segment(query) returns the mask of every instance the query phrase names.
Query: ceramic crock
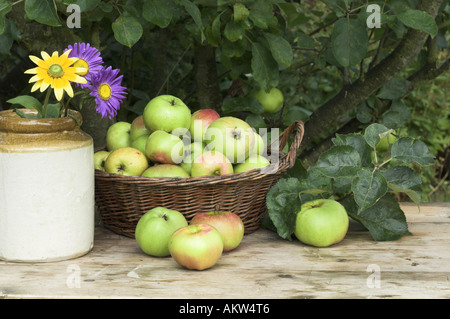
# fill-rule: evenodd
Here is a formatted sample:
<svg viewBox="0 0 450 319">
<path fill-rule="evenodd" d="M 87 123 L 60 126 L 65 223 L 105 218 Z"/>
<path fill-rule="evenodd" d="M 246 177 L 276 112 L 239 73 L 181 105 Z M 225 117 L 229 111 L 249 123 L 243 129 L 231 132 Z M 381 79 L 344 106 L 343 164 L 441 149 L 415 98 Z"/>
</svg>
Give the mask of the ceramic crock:
<svg viewBox="0 0 450 319">
<path fill-rule="evenodd" d="M 14 111 L 0 111 L 0 259 L 18 262 L 45 262 L 71 259 L 84 255 L 92 249 L 94 238 L 94 221 L 95 217 L 93 143 L 92 138 L 80 129 L 76 121 L 70 117 L 39 119 L 28 119 L 19 117 Z M 70 111 L 81 122 L 81 114 L 75 111 Z M 25 113 L 34 114 L 32 110 L 21 109 Z"/>
</svg>

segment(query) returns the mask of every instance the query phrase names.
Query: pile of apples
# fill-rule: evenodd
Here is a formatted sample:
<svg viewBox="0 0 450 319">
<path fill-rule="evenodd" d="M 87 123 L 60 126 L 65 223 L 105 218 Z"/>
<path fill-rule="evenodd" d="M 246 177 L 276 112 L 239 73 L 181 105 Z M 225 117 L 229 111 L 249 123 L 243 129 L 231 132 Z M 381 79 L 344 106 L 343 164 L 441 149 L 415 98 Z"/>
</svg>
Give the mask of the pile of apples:
<svg viewBox="0 0 450 319">
<path fill-rule="evenodd" d="M 196 214 L 188 224 L 184 215 L 178 211 L 169 209 L 164 207 L 155 207 L 144 214 L 139 220 L 136 226 L 135 233 L 136 242 L 144 253 L 150 256 L 157 257 L 165 257 L 172 256 L 179 265 L 191 270 L 202 270 L 210 268 L 215 265 L 224 252 L 228 252 L 238 247 L 242 240 L 244 235 L 244 226 L 240 217 L 232 212 L 222 211 L 215 211 Z"/>
<path fill-rule="evenodd" d="M 127 176 L 165 177 L 192 177 L 240 173 L 270 165 L 270 161 L 264 156 L 266 145 L 263 138 L 246 122 L 238 118 L 230 116 L 222 117 L 213 109 L 201 109 L 193 113 L 180 98 L 170 95 L 160 95 L 149 101 L 142 114 L 130 123 L 122 121 L 115 123 L 109 127 L 106 136 L 106 150 L 99 151 L 94 154 L 94 162 L 95 168 L 113 174 L 119 174 Z"/>
</svg>

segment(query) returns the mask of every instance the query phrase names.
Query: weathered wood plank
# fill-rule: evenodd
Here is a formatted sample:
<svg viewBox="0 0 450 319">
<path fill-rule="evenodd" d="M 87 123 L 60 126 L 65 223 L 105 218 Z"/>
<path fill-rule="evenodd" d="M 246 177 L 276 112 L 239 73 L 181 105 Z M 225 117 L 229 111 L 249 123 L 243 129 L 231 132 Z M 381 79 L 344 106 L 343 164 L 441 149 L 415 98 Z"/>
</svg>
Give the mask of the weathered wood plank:
<svg viewBox="0 0 450 319">
<path fill-rule="evenodd" d="M 228 298 L 450 298 L 450 203 L 437 204 L 422 204 L 420 213 L 415 205 L 402 204 L 413 236 L 406 236 L 397 241 L 385 242 L 374 242 L 368 232 L 353 224 L 346 237 L 340 244 L 326 248 L 317 248 L 304 245 L 295 240 L 291 242 L 283 240 L 273 233 L 262 229 L 245 237 L 241 245 L 235 250 L 224 254 L 213 268 L 203 271 L 192 271 L 181 268 L 172 258 L 156 258 L 144 255 L 133 239 L 120 236 L 100 227 L 96 228 L 95 247 L 89 254 L 77 259 L 51 263 L 29 264 L 0 262 L 0 297 L 7 298 Z"/>
</svg>

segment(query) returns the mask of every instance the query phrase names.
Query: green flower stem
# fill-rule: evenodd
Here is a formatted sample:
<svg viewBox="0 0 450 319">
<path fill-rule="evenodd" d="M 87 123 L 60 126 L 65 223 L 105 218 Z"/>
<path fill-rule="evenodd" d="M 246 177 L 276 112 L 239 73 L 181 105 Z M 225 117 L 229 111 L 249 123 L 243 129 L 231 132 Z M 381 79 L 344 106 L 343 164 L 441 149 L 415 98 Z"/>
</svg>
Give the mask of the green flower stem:
<svg viewBox="0 0 450 319">
<path fill-rule="evenodd" d="M 44 102 L 43 107 L 43 112 L 42 117 L 44 117 L 45 119 L 47 112 L 47 107 L 50 95 L 51 95 L 52 90 L 50 87 L 47 91 Z"/>
</svg>

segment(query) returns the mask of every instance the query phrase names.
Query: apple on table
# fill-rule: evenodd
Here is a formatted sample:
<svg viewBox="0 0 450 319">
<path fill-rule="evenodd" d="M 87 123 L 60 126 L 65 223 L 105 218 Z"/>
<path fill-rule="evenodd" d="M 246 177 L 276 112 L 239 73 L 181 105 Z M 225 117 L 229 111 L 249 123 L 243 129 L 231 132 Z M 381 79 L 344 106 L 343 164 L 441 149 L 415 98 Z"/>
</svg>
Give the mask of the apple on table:
<svg viewBox="0 0 450 319">
<path fill-rule="evenodd" d="M 207 149 L 218 151 L 226 156 L 233 164 L 244 161 L 249 155 L 254 146 L 255 140 L 254 132 L 248 123 L 238 118 L 230 116 L 225 117 L 221 117 L 210 124 L 205 133 L 205 143 Z"/>
<path fill-rule="evenodd" d="M 331 245 L 336 244 L 343 240 L 348 230 L 349 224 L 349 219 L 345 207 L 337 201 L 329 199 L 317 199 L 302 204 L 299 212 L 297 213 L 295 229 L 294 233 L 297 239 L 305 244 L 317 247 L 327 247 Z"/>
<path fill-rule="evenodd" d="M 238 247 L 242 240 L 244 235 L 244 225 L 242 219 L 238 215 L 228 211 L 212 211 L 208 212 L 197 213 L 192 219 L 189 224 L 191 225 L 200 224 L 207 224 L 212 226 L 219 232 L 222 237 L 223 245 L 223 251 L 226 252 L 230 251 Z"/>
<path fill-rule="evenodd" d="M 210 268 L 215 265 L 221 256 L 223 251 L 223 242 L 220 233 L 212 226 L 205 224 L 196 224 L 179 228 L 172 234 L 168 245 L 170 254 L 178 264 L 188 269 L 197 270 L 204 270 Z"/>
<path fill-rule="evenodd" d="M 187 226 L 188 223 L 184 215 L 178 211 L 158 206 L 148 211 L 143 215 L 142 215 L 137 224 L 135 230 L 135 237 L 136 241 L 143 252 L 149 255 L 157 257 L 165 257 L 170 256 L 168 245 L 170 239 L 173 233 L 179 228 Z"/>
<path fill-rule="evenodd" d="M 105 162 L 105 171 L 112 174 L 117 174 L 127 176 L 140 176 L 148 167 L 148 161 L 145 155 L 140 151 L 134 148 L 130 147 L 122 147 L 117 149 L 116 149 L 110 153 Z"/>
<path fill-rule="evenodd" d="M 108 129 L 106 135 L 106 146 L 107 150 L 112 151 L 118 148 L 123 147 L 130 147 L 132 142 L 130 133 L 131 131 L 131 123 L 123 121 L 119 121 L 111 125 Z"/>
<path fill-rule="evenodd" d="M 147 129 L 151 131 L 162 130 L 168 132 L 181 128 L 189 129 L 191 124 L 191 111 L 182 100 L 172 95 L 160 95 L 150 100 L 144 109 L 143 116 L 143 121 Z"/>
</svg>

